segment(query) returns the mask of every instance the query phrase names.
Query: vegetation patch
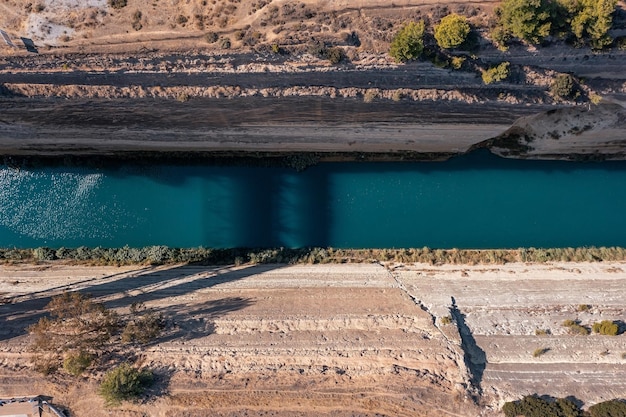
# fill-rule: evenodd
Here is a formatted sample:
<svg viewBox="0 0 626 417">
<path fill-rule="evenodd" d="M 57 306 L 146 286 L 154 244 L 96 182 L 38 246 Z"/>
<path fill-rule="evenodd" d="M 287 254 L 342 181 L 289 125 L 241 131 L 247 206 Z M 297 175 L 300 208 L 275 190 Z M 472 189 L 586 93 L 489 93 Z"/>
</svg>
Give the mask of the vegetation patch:
<svg viewBox="0 0 626 417">
<path fill-rule="evenodd" d="M 572 334 L 579 335 L 590 335 L 590 331 L 588 327 L 582 326 L 578 320 L 574 320 L 568 319 L 568 320 L 563 321 L 562 326 L 567 327 L 569 328 L 569 332 Z"/>
<path fill-rule="evenodd" d="M 626 402 L 616 399 L 603 402 L 590 407 L 588 412 L 584 412 L 579 406 L 571 397 L 563 398 L 556 398 L 545 396 L 530 395 L 524 397 L 520 400 L 505 403 L 502 410 L 506 417 L 516 417 L 520 416 L 529 417 L 615 417 L 626 417 Z"/>
<path fill-rule="evenodd" d="M 550 92 L 553 97 L 557 99 L 572 99 L 577 98 L 580 94 L 578 85 L 574 77 L 568 74 L 558 74 L 552 81 L 550 85 Z"/>
<path fill-rule="evenodd" d="M 549 351 L 550 351 L 550 348 L 544 347 L 540 348 L 538 348 L 533 351 L 533 357 L 537 358 L 543 355 Z"/>
<path fill-rule="evenodd" d="M 127 0 L 108 0 L 108 5 L 115 9 L 120 9 L 126 6 L 127 4 Z"/>
<path fill-rule="evenodd" d="M 425 25 L 423 20 L 418 22 L 410 22 L 402 27 L 392 40 L 389 53 L 392 58 L 398 62 L 405 62 L 419 58 L 424 50 L 424 39 Z"/>
<path fill-rule="evenodd" d="M 602 335 L 609 335 L 614 336 L 619 334 L 619 324 L 612 321 L 606 320 L 602 320 L 604 321 L 594 323 L 592 326 L 593 333 L 598 333 Z"/>
<path fill-rule="evenodd" d="M 471 28 L 466 18 L 463 16 L 456 14 L 451 14 L 444 17 L 439 24 L 435 28 L 434 36 L 439 47 L 446 49 L 456 48 L 459 47 L 465 43 L 470 32 Z"/>
<path fill-rule="evenodd" d="M 140 370 L 135 368 L 128 364 L 123 364 L 106 373 L 100 386 L 99 393 L 104 399 L 107 405 L 112 406 L 118 405 L 123 401 L 134 400 L 138 398 L 144 393 L 145 389 L 153 384 L 153 375 L 152 371 L 145 369 Z"/>
<path fill-rule="evenodd" d="M 34 353 L 33 361 L 36 370 L 47 375 L 53 373 L 62 366 L 68 373 L 77 376 L 83 373 L 96 359 L 121 347 L 118 336 L 120 329 L 124 329 L 121 337 L 122 343 L 147 343 L 159 337 L 164 327 L 163 317 L 149 310 L 142 305 L 132 305 L 130 318 L 118 315 L 115 311 L 109 310 L 105 306 L 78 292 L 66 293 L 54 297 L 45 308 L 49 315 L 40 319 L 36 324 L 30 326 L 26 329 L 34 338 L 31 347 Z"/>
<path fill-rule="evenodd" d="M 591 417 L 626 417 L 626 403 L 622 400 L 610 400 L 591 406 L 588 411 Z"/>
<path fill-rule="evenodd" d="M 616 247 L 544 248 L 497 249 L 489 250 L 414 248 L 398 249 L 343 249 L 314 247 L 310 248 L 230 248 L 224 249 L 200 248 L 172 248 L 165 246 L 151 246 L 140 248 L 133 248 L 126 246 L 120 248 L 82 247 L 75 248 L 46 249 L 45 253 L 55 253 L 52 260 L 91 265 L 132 265 L 192 263 L 208 265 L 220 265 L 233 264 L 237 258 L 242 263 L 279 263 L 302 264 L 327 263 L 356 263 L 378 261 L 413 262 L 434 264 L 503 264 L 513 262 L 587 262 L 620 261 L 626 260 L 626 248 Z M 0 248 L 0 262 L 11 263 L 33 263 L 42 262 L 35 254 L 40 248 L 30 249 Z M 307 160 L 297 160 L 292 162 L 304 165 L 312 162 Z"/>
<path fill-rule="evenodd" d="M 496 82 L 500 82 L 505 80 L 509 77 L 510 73 L 510 63 L 505 61 L 482 72 L 482 79 L 485 84 L 491 84 Z"/>
</svg>

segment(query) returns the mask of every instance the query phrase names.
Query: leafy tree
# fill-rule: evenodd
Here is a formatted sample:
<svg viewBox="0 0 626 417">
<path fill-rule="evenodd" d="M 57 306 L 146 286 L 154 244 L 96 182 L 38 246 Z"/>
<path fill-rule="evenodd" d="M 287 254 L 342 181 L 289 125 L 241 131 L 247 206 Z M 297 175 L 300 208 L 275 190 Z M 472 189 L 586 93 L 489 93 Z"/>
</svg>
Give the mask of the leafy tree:
<svg viewBox="0 0 626 417">
<path fill-rule="evenodd" d="M 509 33 L 518 38 L 534 44 L 540 43 L 544 38 L 550 34 L 552 24 L 551 20 L 553 9 L 549 0 L 504 0 L 497 12 L 499 26 L 499 30 L 505 33 Z M 500 38 L 505 37 L 501 33 Z"/>
<path fill-rule="evenodd" d="M 568 2 L 566 7 L 572 15 L 571 20 L 571 29 L 573 34 L 580 40 L 587 38 L 590 40 L 592 46 L 600 49 L 611 44 L 612 40 L 608 34 L 613 22 L 613 14 L 616 8 L 617 0 L 577 0 Z"/>
<path fill-rule="evenodd" d="M 104 398 L 107 405 L 118 405 L 123 401 L 132 400 L 142 395 L 145 389 L 153 383 L 153 375 L 151 371 L 146 369 L 140 370 L 132 367 L 128 364 L 123 364 L 106 373 L 100 387 L 99 393 Z"/>
<path fill-rule="evenodd" d="M 436 26 L 434 36 L 439 46 L 445 49 L 455 48 L 461 46 L 466 40 L 471 30 L 470 26 L 465 17 L 457 14 L 450 14 L 442 19 L 439 25 Z"/>
<path fill-rule="evenodd" d="M 424 49 L 424 43 L 423 38 L 425 29 L 425 25 L 423 21 L 417 22 L 410 22 L 401 28 L 400 30 L 393 39 L 391 43 L 389 54 L 393 58 L 398 62 L 405 62 L 419 57 L 422 53 Z"/>
<path fill-rule="evenodd" d="M 589 410 L 591 417 L 626 417 L 626 402 L 621 401 L 617 400 L 610 400 L 595 405 L 590 407 Z"/>
</svg>

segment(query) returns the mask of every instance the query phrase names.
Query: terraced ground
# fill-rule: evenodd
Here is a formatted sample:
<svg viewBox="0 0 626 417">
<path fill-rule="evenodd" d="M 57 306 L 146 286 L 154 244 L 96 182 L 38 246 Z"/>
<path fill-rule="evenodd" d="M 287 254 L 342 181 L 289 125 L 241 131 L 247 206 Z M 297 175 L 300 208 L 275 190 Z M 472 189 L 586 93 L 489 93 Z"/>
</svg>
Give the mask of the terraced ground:
<svg viewBox="0 0 626 417">
<path fill-rule="evenodd" d="M 0 398 L 36 392 L 53 396 L 55 403 L 69 406 L 75 415 L 107 415 L 101 399 L 96 394 L 98 380 L 107 367 L 95 369 L 80 383 L 62 372 L 52 377 L 42 377 L 31 369 L 25 326 L 39 318 L 50 296 L 66 291 L 84 291 L 123 313 L 132 302 L 140 301 L 167 317 L 168 327 L 158 342 L 120 353 L 157 371 L 158 384 L 144 403 L 123 405 L 124 415 L 181 415 L 204 415 L 209 408 L 213 415 L 233 416 L 246 415 L 418 415 L 467 416 L 495 414 L 502 401 L 537 392 L 557 396 L 574 395 L 589 405 L 604 399 L 622 396 L 626 386 L 625 336 L 573 336 L 559 324 L 564 320 L 578 318 L 585 325 L 603 319 L 624 320 L 625 264 L 597 264 L 473 266 L 384 265 L 376 264 L 320 265 L 272 265 L 229 267 L 175 266 L 132 268 L 63 266 L 59 264 L 3 266 L 0 270 L 0 287 L 4 302 L 0 309 Z M 533 357 L 536 348 L 550 348 L 544 355 Z M 551 335 L 534 335 L 537 329 L 549 329 Z M 580 303 L 592 306 L 584 312 L 577 311 Z M 455 318 L 449 325 L 441 321 L 446 315 Z"/>
</svg>

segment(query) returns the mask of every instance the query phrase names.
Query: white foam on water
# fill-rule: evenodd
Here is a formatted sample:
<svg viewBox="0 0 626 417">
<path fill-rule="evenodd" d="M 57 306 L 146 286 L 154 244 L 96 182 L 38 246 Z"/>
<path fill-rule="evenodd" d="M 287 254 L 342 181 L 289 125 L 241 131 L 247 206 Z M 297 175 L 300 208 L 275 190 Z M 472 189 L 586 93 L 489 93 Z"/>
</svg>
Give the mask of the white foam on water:
<svg viewBox="0 0 626 417">
<path fill-rule="evenodd" d="M 67 172 L 42 172 L 4 168 L 0 172 L 0 224 L 15 233 L 37 239 L 46 240 L 92 237 L 106 238 L 112 233 L 112 226 L 101 220 L 102 214 L 108 212 L 107 207 L 97 202 L 96 191 L 101 184 L 104 176 L 100 174 L 82 174 Z"/>
</svg>

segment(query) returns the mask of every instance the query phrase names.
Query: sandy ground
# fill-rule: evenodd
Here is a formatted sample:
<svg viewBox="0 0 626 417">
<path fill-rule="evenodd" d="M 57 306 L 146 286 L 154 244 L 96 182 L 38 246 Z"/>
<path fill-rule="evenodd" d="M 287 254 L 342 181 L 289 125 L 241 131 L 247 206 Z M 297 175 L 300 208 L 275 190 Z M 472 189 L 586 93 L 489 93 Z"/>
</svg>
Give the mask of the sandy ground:
<svg viewBox="0 0 626 417">
<path fill-rule="evenodd" d="M 204 415 L 209 408 L 214 415 L 362 415 L 415 415 L 470 416 L 493 413 L 503 402 L 530 393 L 576 396 L 588 406 L 603 399 L 622 396 L 626 386 L 625 336 L 572 336 L 559 325 L 566 318 L 578 318 L 587 326 L 598 320 L 624 320 L 626 263 L 598 264 L 512 264 L 503 266 L 349 265 L 277 265 L 226 267 L 173 266 L 137 268 L 83 267 L 58 265 L 8 266 L 0 267 L 0 290 L 2 294 L 0 344 L 0 397 L 29 394 L 35 386 L 40 394 L 52 395 L 56 403 L 66 405 L 77 415 L 108 415 L 95 393 L 97 374 L 76 385 L 68 375 L 45 379 L 31 371 L 24 327 L 38 319 L 50 297 L 63 291 L 84 291 L 122 312 L 136 300 L 163 313 L 170 324 L 160 342 L 130 353 L 142 364 L 158 371 L 160 387 L 146 403 L 121 407 L 127 415 L 178 415 L 184 409 L 188 415 Z M 440 318 L 451 314 L 451 297 L 455 297 L 454 324 L 443 325 Z M 545 355 L 534 359 L 532 353 L 538 346 L 551 348 Z M 550 329 L 551 335 L 535 336 L 535 329 Z M 575 311 L 582 302 L 593 306 L 586 312 Z M 474 405 L 469 396 L 480 393 L 480 405 Z"/>
</svg>

